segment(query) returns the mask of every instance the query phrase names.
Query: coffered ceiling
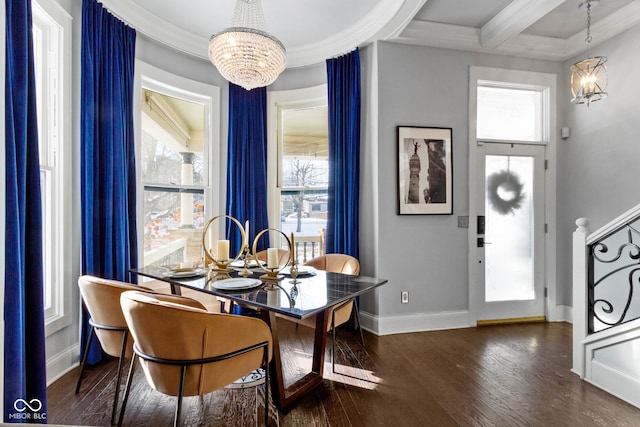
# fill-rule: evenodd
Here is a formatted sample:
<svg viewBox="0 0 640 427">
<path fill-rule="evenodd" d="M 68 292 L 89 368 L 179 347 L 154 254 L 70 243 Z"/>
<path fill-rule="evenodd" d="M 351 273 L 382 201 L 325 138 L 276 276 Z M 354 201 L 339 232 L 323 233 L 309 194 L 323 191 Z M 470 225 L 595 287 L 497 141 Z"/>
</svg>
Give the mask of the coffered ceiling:
<svg viewBox="0 0 640 427">
<path fill-rule="evenodd" d="M 326 59 L 378 40 L 553 60 L 564 60 L 585 50 L 586 24 L 586 9 L 578 6 L 582 0 L 261 0 L 269 32 L 282 41 L 287 50 L 288 67 L 298 67 L 322 62 Z M 198 57 L 207 58 L 207 46 L 210 35 L 229 27 L 236 0 L 102 0 L 103 4 L 115 14 L 142 33 L 173 48 Z M 592 44 L 600 43 L 640 23 L 640 0 L 600 0 L 592 12 Z"/>
</svg>

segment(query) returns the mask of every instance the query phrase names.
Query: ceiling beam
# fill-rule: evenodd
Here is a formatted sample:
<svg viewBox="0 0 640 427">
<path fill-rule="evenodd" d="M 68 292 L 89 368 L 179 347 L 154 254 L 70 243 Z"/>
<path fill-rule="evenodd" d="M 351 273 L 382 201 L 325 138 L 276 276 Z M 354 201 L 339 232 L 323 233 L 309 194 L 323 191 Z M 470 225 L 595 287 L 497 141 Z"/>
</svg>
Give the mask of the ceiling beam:
<svg viewBox="0 0 640 427">
<path fill-rule="evenodd" d="M 562 60 L 566 59 L 564 39 L 532 35 L 523 33 L 517 35 L 496 49 L 492 49 L 482 45 L 479 39 L 479 29 L 463 26 L 423 21 L 413 21 L 400 36 L 390 41 L 418 45 L 495 54 L 507 55 L 548 60 Z"/>
<path fill-rule="evenodd" d="M 506 7 L 480 29 L 480 42 L 482 46 L 491 49 L 496 48 L 517 35 L 550 12 L 566 0 L 515 0 Z"/>
<path fill-rule="evenodd" d="M 453 49 L 556 61 L 563 61 L 573 57 L 586 50 L 587 46 L 585 42 L 586 30 L 582 30 L 566 39 L 522 33 L 518 34 L 506 41 L 496 48 L 490 48 L 480 42 L 480 29 L 470 27 L 414 20 L 407 27 L 398 37 L 390 40 L 394 42 L 449 49 Z M 596 46 L 635 26 L 640 24 L 640 0 L 636 0 L 591 25 L 592 45 Z"/>
<path fill-rule="evenodd" d="M 591 44 L 596 46 L 601 43 L 612 38 L 625 31 L 639 24 L 640 24 L 640 1 L 636 0 L 621 8 L 595 23 L 591 25 L 591 32 L 592 40 Z M 566 40 L 565 52 L 567 57 L 573 56 L 587 49 L 586 36 L 586 29 L 573 35 Z"/>
</svg>

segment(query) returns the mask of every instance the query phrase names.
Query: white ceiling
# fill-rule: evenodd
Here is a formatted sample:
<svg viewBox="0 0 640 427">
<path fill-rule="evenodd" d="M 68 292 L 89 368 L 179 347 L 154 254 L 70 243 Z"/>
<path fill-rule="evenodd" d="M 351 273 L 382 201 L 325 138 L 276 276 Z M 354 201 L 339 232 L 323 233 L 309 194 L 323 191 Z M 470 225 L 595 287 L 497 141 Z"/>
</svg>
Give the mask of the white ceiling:
<svg viewBox="0 0 640 427">
<path fill-rule="evenodd" d="M 586 9 L 578 7 L 581 0 L 263 0 L 262 4 L 269 32 L 283 42 L 287 50 L 287 67 L 298 67 L 322 62 L 326 59 L 365 45 L 375 40 L 383 40 L 429 46 L 503 54 L 553 60 L 564 60 L 585 50 L 586 24 Z M 210 35 L 229 27 L 236 0 L 102 0 L 103 4 L 115 14 L 145 35 L 196 57 L 207 58 L 207 46 Z M 594 46 L 640 23 L 640 0 L 601 0 L 598 6 L 593 8 L 591 32 Z"/>
</svg>

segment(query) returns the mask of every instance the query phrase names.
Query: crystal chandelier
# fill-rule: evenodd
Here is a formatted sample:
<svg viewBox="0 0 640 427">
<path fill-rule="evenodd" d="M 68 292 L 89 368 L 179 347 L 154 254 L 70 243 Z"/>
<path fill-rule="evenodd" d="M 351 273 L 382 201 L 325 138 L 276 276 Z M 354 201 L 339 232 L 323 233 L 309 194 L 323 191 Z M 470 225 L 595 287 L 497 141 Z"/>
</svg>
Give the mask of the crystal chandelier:
<svg viewBox="0 0 640 427">
<path fill-rule="evenodd" d="M 286 51 L 283 44 L 274 37 L 267 33 L 266 23 L 261 6 L 260 0 L 237 0 L 232 20 L 231 27 L 213 35 L 210 40 L 209 47 L 209 58 L 223 77 L 233 83 L 242 87 L 247 90 L 268 85 L 273 83 L 286 66 Z"/>
<path fill-rule="evenodd" d="M 597 4 L 599 0 L 584 0 L 579 7 L 586 5 L 587 11 L 587 36 L 585 40 L 587 44 L 587 58 L 574 64 L 571 68 L 571 89 L 574 97 L 571 102 L 577 104 L 587 104 L 588 107 L 590 103 L 608 97 L 605 91 L 607 84 L 607 78 L 606 57 L 589 57 L 589 46 L 592 39 L 590 34 L 591 14 L 591 10 L 592 4 Z"/>
</svg>

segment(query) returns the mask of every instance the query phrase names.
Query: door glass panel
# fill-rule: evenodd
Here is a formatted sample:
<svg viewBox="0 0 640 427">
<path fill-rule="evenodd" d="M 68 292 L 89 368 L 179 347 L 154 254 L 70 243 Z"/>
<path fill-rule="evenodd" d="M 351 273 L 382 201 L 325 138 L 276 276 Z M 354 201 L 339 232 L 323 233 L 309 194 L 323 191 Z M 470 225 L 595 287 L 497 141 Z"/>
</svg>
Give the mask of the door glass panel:
<svg viewBox="0 0 640 427">
<path fill-rule="evenodd" d="M 487 155 L 485 163 L 486 184 L 485 219 L 486 232 L 485 237 L 485 302 L 499 301 L 528 300 L 535 299 L 534 276 L 534 232 L 533 186 L 534 158 L 521 156 Z"/>
</svg>

